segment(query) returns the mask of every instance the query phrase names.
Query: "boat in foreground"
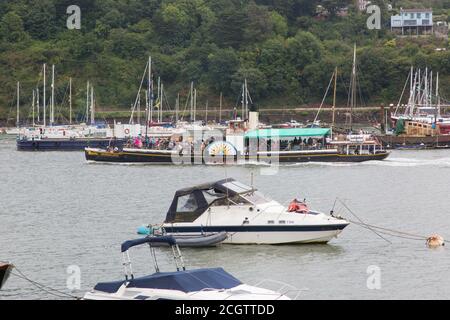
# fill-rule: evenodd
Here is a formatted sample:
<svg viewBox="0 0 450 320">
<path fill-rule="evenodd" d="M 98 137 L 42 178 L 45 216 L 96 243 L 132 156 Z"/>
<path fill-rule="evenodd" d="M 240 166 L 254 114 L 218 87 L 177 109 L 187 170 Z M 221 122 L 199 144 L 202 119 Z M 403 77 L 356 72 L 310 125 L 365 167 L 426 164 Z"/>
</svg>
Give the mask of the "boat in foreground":
<svg viewBox="0 0 450 320">
<path fill-rule="evenodd" d="M 234 244 L 286 244 L 309 243 L 326 243 L 339 235 L 349 222 L 341 218 L 310 210 L 305 201 L 294 200 L 288 207 L 282 205 L 259 192 L 254 187 L 248 186 L 230 178 L 211 183 L 208 183 L 180 190 L 176 192 L 164 222 L 161 226 L 167 235 L 180 236 L 198 236 L 204 233 L 227 232 L 228 236 L 223 243 Z"/>
<path fill-rule="evenodd" d="M 125 271 L 125 279 L 120 281 L 98 283 L 93 290 L 85 294 L 84 299 L 89 300 L 291 300 L 285 294 L 278 292 L 245 284 L 221 268 L 210 268 L 186 270 L 181 253 L 174 237 L 147 237 L 140 239 L 127 241 L 122 244 L 121 249 Z M 155 273 L 144 277 L 134 277 L 128 250 L 132 247 L 147 244 L 154 259 Z M 160 272 L 156 258 L 156 252 L 153 245 L 166 244 L 171 247 L 177 271 L 173 272 Z"/>
<path fill-rule="evenodd" d="M 0 262 L 0 290 L 6 282 L 14 266 L 12 265 L 13 264 Z"/>
</svg>

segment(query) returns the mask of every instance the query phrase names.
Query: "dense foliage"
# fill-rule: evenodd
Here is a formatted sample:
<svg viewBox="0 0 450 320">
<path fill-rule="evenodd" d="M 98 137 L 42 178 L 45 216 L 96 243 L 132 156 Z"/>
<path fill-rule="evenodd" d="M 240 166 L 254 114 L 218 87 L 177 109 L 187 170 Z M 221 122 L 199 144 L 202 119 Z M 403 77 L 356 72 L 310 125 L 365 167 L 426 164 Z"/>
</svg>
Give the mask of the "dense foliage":
<svg viewBox="0 0 450 320">
<path fill-rule="evenodd" d="M 215 105 L 221 91 L 229 105 L 235 106 L 244 77 L 248 79 L 250 93 L 259 106 L 303 105 L 320 102 L 335 66 L 339 67 L 338 97 L 342 104 L 346 103 L 352 56 L 353 43 L 357 43 L 362 98 L 367 103 L 391 102 L 398 98 L 411 65 L 422 67 L 428 66 L 441 74 L 441 86 L 444 94 L 449 98 L 450 70 L 450 51 L 436 51 L 436 47 L 448 47 L 448 42 L 433 37 L 417 38 L 395 38 L 389 31 L 389 13 L 383 8 L 383 30 L 368 30 L 366 24 L 367 14 L 357 12 L 350 0 L 78 0 L 16 0 L 0 2 L 0 107 L 5 115 L 13 103 L 16 81 L 21 80 L 23 105 L 30 105 L 31 90 L 42 80 L 42 63 L 56 64 L 58 103 L 66 93 L 68 78 L 73 76 L 77 108 L 83 108 L 85 96 L 85 84 L 88 79 L 93 83 L 99 105 L 105 109 L 128 108 L 134 100 L 148 56 L 153 57 L 155 74 L 161 77 L 172 105 L 178 91 L 185 100 L 190 81 L 194 81 L 199 93 L 199 104 L 205 103 L 206 99 Z M 73 4 L 80 5 L 82 14 L 81 30 L 67 30 L 66 25 L 66 8 Z M 434 0 L 429 2 L 446 18 L 450 0 Z M 319 3 L 331 14 L 317 18 L 316 10 Z M 350 4 L 347 16 L 342 17 L 338 9 Z M 425 1 L 405 1 L 418 6 Z M 403 1 L 393 1 L 395 8 Z"/>
</svg>

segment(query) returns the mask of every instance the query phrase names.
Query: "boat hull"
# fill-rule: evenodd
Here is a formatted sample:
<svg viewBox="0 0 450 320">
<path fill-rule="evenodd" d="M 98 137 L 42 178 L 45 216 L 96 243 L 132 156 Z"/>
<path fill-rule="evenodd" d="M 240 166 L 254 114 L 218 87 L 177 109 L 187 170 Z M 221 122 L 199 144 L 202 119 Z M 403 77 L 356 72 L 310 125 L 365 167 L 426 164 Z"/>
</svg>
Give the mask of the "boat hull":
<svg viewBox="0 0 450 320">
<path fill-rule="evenodd" d="M 406 148 L 413 149 L 425 149 L 446 148 L 450 148 L 450 135 L 424 136 L 411 136 L 403 135 L 399 136 L 391 135 L 380 135 L 376 138 L 386 147 L 396 149 L 402 149 Z"/>
<path fill-rule="evenodd" d="M 109 152 L 105 150 L 87 148 L 85 151 L 86 160 L 90 161 L 99 162 L 126 163 L 144 163 L 167 164 L 239 164 L 242 162 L 236 156 L 227 159 L 222 157 L 209 157 L 205 158 L 201 155 L 193 155 L 190 157 L 179 157 L 169 152 L 165 153 L 160 151 L 153 151 L 149 150 L 141 151 L 129 151 Z M 298 152 L 300 153 L 291 153 L 287 155 L 279 155 L 276 161 L 270 155 L 246 156 L 241 159 L 246 163 L 257 163 L 270 164 L 276 162 L 283 163 L 327 162 L 359 162 L 379 160 L 383 160 L 389 156 L 389 152 L 381 152 L 374 154 L 363 154 L 359 155 L 355 154 L 344 154 L 324 152 L 308 153 Z"/>
<path fill-rule="evenodd" d="M 224 226 L 206 227 L 202 226 L 196 227 L 178 227 L 169 225 L 165 225 L 164 227 L 168 235 L 176 236 L 181 234 L 192 235 L 197 235 L 203 232 L 215 232 L 224 231 L 228 233 L 228 236 L 223 243 L 228 244 L 269 244 L 273 245 L 280 244 L 295 244 L 318 243 L 327 243 L 339 235 L 349 223 L 336 224 L 338 225 L 296 226 L 275 227 L 271 226 Z"/>
<path fill-rule="evenodd" d="M 11 271 L 13 267 L 13 265 L 6 263 L 0 263 L 0 290 L 6 282 L 9 277 Z"/>
<path fill-rule="evenodd" d="M 79 138 L 73 139 L 67 138 L 69 139 L 51 139 L 33 140 L 29 140 L 17 139 L 17 150 L 22 151 L 83 151 L 86 147 L 99 148 L 106 148 L 111 145 L 116 146 L 114 147 L 122 148 L 126 140 L 120 139 L 115 140 L 112 144 L 112 140 L 107 138 Z"/>
</svg>

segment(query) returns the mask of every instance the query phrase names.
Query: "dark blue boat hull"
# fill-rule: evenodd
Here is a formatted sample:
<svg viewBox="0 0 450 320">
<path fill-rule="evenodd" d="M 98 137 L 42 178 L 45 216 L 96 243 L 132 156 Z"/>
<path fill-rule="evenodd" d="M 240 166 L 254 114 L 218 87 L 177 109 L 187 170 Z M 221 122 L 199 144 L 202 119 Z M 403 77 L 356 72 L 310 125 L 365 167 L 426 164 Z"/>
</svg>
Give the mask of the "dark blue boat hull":
<svg viewBox="0 0 450 320">
<path fill-rule="evenodd" d="M 126 140 L 120 139 L 94 138 L 82 138 L 72 139 L 53 139 L 31 140 L 17 139 L 17 150 L 22 151 L 84 151 L 84 149 L 88 147 L 95 148 L 106 148 L 110 146 L 122 148 Z"/>
</svg>

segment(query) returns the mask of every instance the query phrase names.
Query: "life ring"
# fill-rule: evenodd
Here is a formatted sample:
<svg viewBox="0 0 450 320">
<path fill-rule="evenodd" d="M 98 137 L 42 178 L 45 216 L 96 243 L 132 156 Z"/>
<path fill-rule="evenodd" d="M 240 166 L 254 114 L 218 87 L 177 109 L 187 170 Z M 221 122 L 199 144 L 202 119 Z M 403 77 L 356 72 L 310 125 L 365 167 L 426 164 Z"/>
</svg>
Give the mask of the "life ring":
<svg viewBox="0 0 450 320">
<path fill-rule="evenodd" d="M 130 134 L 130 129 L 126 128 L 124 131 L 124 132 L 126 135 Z"/>
</svg>

